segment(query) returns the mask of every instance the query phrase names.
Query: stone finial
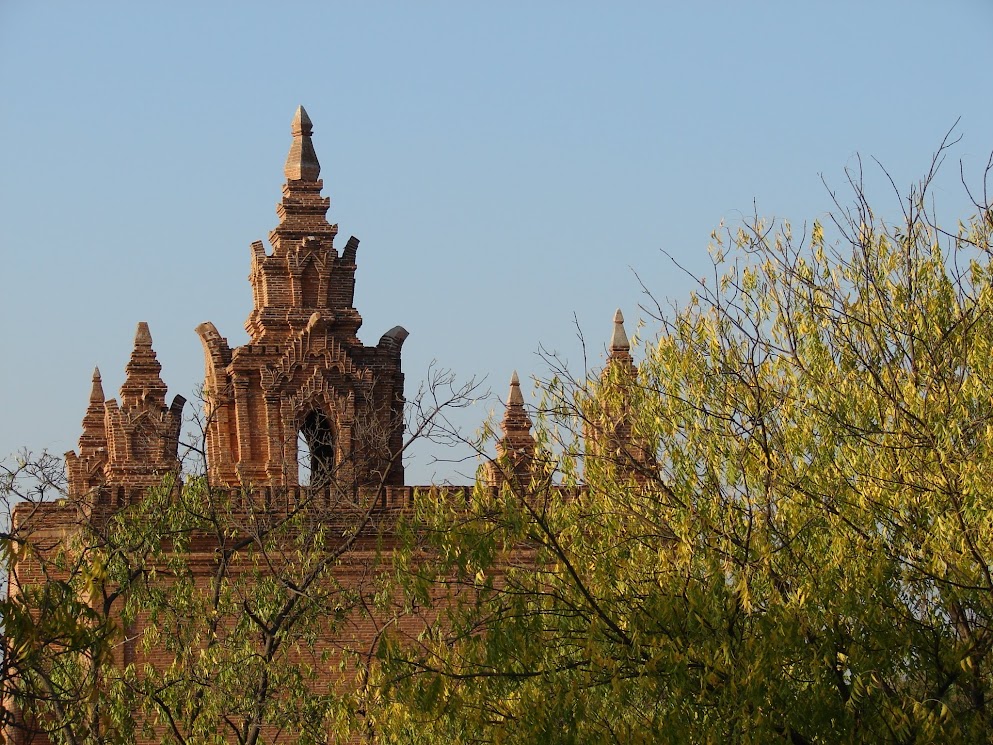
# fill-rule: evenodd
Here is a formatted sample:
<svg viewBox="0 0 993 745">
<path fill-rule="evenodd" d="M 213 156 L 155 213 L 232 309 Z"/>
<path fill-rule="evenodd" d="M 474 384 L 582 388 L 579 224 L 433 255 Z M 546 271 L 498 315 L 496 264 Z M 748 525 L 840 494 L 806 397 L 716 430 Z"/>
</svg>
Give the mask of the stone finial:
<svg viewBox="0 0 993 745">
<path fill-rule="evenodd" d="M 524 405 L 523 396 L 520 387 L 520 383 L 517 371 L 515 370 L 512 375 L 508 399 L 508 405 Z"/>
<path fill-rule="evenodd" d="M 630 342 L 624 327 L 624 319 L 621 310 L 617 309 L 614 316 L 614 326 L 609 349 L 608 364 L 604 371 L 604 375 L 609 370 L 623 370 L 627 374 L 635 374 L 636 368 L 630 350 Z"/>
<path fill-rule="evenodd" d="M 300 180 L 313 182 L 318 180 L 320 173 L 320 165 L 311 139 L 313 128 L 311 121 L 302 104 L 296 111 L 291 128 L 293 140 L 284 168 L 284 173 L 288 181 Z"/>
<path fill-rule="evenodd" d="M 151 348 L 152 340 L 149 328 L 148 323 L 143 321 L 138 323 L 136 330 L 134 341 L 135 348 L 142 347 L 147 348 Z"/>
<path fill-rule="evenodd" d="M 291 133 L 295 136 L 312 136 L 313 130 L 312 122 L 304 107 L 301 104 L 296 110 L 291 127 Z"/>
<path fill-rule="evenodd" d="M 102 406 L 105 398 L 102 386 L 102 378 L 98 367 L 95 367 L 92 376 L 92 382 L 90 400 L 91 404 L 98 402 Z"/>
<path fill-rule="evenodd" d="M 614 324 L 613 333 L 611 341 L 611 351 L 626 351 L 630 350 L 630 343 L 624 327 L 624 319 L 621 310 L 617 309 L 614 316 Z"/>
</svg>

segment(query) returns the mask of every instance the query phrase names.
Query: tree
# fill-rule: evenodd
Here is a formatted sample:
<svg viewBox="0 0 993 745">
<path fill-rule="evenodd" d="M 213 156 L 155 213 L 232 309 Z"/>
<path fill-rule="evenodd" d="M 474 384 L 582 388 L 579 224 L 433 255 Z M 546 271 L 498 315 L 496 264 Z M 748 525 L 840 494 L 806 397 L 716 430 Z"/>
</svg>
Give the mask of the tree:
<svg viewBox="0 0 993 745">
<path fill-rule="evenodd" d="M 88 561 L 72 561 L 63 551 L 62 537 L 49 531 L 33 531 L 34 506 L 65 494 L 66 479 L 62 461 L 45 452 L 36 455 L 24 450 L 8 463 L 0 464 L 0 492 L 3 508 L 0 554 L 5 570 L 0 613 L 2 624 L 0 683 L 4 692 L 0 707 L 0 737 L 24 735 L 33 711 L 42 708 L 65 712 L 72 709 L 86 725 L 93 724 L 95 711 L 90 694 L 96 683 L 91 673 L 110 657 L 115 631 L 88 602 L 82 588 L 91 588 L 96 578 Z M 60 673 L 68 662 L 75 674 L 67 676 Z M 19 519 L 14 519 L 13 508 L 20 505 Z"/>
<path fill-rule="evenodd" d="M 67 495 L 62 459 L 24 455 L 1 485 L 4 497 L 20 506 L 2 545 L 13 587 L 2 608 L 5 634 L 4 733 L 27 738 L 40 734 L 57 743 L 129 743 L 137 741 L 184 743 L 338 742 L 363 733 L 364 673 L 374 642 L 364 631 L 377 623 L 384 601 L 380 561 L 397 509 L 383 509 L 384 484 L 359 489 L 346 477 L 355 470 L 349 462 L 318 463 L 306 488 L 224 489 L 211 485 L 204 466 L 201 434 L 187 441 L 191 464 L 182 475 L 168 477 L 131 504 L 107 511 L 85 497 Z M 431 370 L 428 382 L 408 406 L 407 447 L 415 438 L 448 436 L 447 410 L 472 398 L 476 383 L 459 384 L 445 371 Z M 57 521 L 34 519 L 55 509 L 66 512 Z M 310 463 L 323 444 L 311 438 Z M 356 427 L 377 425 L 357 419 Z M 287 443 L 290 458 L 297 444 Z"/>
<path fill-rule="evenodd" d="M 946 138 L 925 178 L 900 201 L 901 219 L 887 224 L 870 205 L 859 170 L 848 174 L 855 200 L 801 235 L 759 219 L 713 235 L 714 282 L 700 282 L 685 306 L 668 313 L 654 300 L 648 309 L 662 330 L 641 348 L 642 361 L 634 373 L 611 361 L 601 377 L 571 379 L 561 368 L 543 385 L 534 476 L 527 482 L 508 480 L 498 491 L 479 483 L 467 505 L 425 495 L 396 562 L 410 608 L 420 608 L 429 628 L 416 636 L 394 633 L 380 647 L 383 700 L 376 723 L 383 742 L 881 742 L 980 741 L 993 729 L 993 494 L 993 210 L 985 188 L 973 214 L 948 231 L 936 221 L 929 191 L 950 143 Z"/>
</svg>

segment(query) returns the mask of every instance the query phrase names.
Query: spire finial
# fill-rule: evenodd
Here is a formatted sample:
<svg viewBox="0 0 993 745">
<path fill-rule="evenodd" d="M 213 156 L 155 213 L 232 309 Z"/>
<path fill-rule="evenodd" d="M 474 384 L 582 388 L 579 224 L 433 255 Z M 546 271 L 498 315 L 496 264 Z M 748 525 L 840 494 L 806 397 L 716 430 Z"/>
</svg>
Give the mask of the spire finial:
<svg viewBox="0 0 993 745">
<path fill-rule="evenodd" d="M 304 107 L 301 104 L 296 110 L 291 127 L 291 132 L 294 137 L 299 136 L 312 136 L 313 132 L 313 125 Z"/>
<path fill-rule="evenodd" d="M 630 344 L 624 326 L 624 319 L 621 310 L 617 309 L 614 316 L 614 327 L 611 342 L 611 351 L 626 351 L 630 350 Z"/>
<path fill-rule="evenodd" d="M 97 403 L 102 407 L 103 403 L 105 399 L 102 387 L 102 381 L 100 372 L 98 367 L 95 367 L 93 372 L 90 399 L 91 404 Z"/>
<path fill-rule="evenodd" d="M 287 180 L 317 181 L 320 174 L 320 165 L 315 152 L 311 138 L 313 131 L 313 125 L 304 107 L 300 105 L 296 110 L 291 128 L 293 141 L 283 170 Z"/>
<path fill-rule="evenodd" d="M 147 322 L 140 321 L 137 326 L 134 341 L 135 347 L 151 347 L 152 343 L 152 340 L 149 328 Z"/>
<path fill-rule="evenodd" d="M 512 406 L 517 405 L 523 405 L 524 401 L 520 386 L 520 383 L 517 371 L 515 370 L 512 375 L 508 397 L 508 405 Z"/>
</svg>

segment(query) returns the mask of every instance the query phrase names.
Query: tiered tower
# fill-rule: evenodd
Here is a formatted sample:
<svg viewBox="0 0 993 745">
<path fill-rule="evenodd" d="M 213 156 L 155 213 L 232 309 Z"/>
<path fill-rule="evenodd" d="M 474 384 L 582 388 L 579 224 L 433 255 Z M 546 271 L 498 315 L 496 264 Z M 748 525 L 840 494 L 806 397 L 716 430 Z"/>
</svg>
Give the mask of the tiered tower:
<svg viewBox="0 0 993 745">
<path fill-rule="evenodd" d="M 358 239 L 351 237 L 340 254 L 333 244 L 338 228 L 325 219 L 331 200 L 323 196 L 320 167 L 312 141 L 312 124 L 302 105 L 296 112 L 291 129 L 293 140 L 284 170 L 286 179 L 277 213 L 280 223 L 270 234 L 271 254 L 260 240 L 252 244 L 250 279 L 255 305 L 245 325 L 251 341 L 233 350 L 210 322 L 197 327 L 205 352 L 205 395 L 207 407 L 207 454 L 210 479 L 215 486 L 323 486 L 333 483 L 347 487 L 402 486 L 403 382 L 400 351 L 408 331 L 398 326 L 386 333 L 375 347 L 363 346 L 356 335 L 363 319 L 353 305 Z"/>
</svg>

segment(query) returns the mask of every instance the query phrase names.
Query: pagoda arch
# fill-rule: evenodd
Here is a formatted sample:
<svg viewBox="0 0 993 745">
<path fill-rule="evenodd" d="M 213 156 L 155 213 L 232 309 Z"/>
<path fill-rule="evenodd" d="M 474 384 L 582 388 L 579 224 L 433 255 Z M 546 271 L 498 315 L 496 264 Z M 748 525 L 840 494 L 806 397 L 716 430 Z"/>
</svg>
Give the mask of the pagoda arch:
<svg viewBox="0 0 993 745">
<path fill-rule="evenodd" d="M 338 442 L 337 429 L 328 415 L 319 407 L 310 407 L 298 418 L 296 449 L 297 453 L 298 485 L 320 488 L 328 486 L 334 478 L 335 468 L 338 462 Z"/>
</svg>

